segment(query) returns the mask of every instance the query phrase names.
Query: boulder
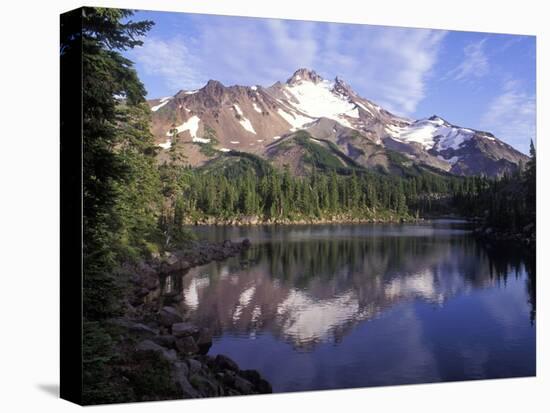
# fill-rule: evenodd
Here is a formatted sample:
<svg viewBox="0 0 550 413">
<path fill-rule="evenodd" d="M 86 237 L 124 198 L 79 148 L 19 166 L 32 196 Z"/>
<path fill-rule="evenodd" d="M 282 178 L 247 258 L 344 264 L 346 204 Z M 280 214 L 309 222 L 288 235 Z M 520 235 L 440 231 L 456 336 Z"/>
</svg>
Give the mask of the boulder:
<svg viewBox="0 0 550 413">
<path fill-rule="evenodd" d="M 183 398 L 197 398 L 201 397 L 199 392 L 193 388 L 188 379 L 189 374 L 189 370 L 187 364 L 183 362 L 175 362 L 174 365 L 174 373 L 175 379 L 180 388 Z"/>
<path fill-rule="evenodd" d="M 223 396 L 224 392 L 222 386 L 216 381 L 208 377 L 197 374 L 190 376 L 189 381 L 196 390 L 200 393 L 202 397 L 208 397 Z"/>
<path fill-rule="evenodd" d="M 255 370 L 243 370 L 239 372 L 239 375 L 243 377 L 254 385 L 256 391 L 261 394 L 267 394 L 272 393 L 272 388 L 269 382 L 261 378 L 260 374 Z"/>
<path fill-rule="evenodd" d="M 197 360 L 192 358 L 189 358 L 186 360 L 190 375 L 195 374 L 201 371 L 202 370 L 202 366 L 201 362 Z"/>
<path fill-rule="evenodd" d="M 239 369 L 237 363 L 228 357 L 220 354 L 215 357 L 214 362 L 215 366 L 220 370 L 225 370 L 238 371 Z"/>
<path fill-rule="evenodd" d="M 207 354 L 209 350 L 212 345 L 212 334 L 209 328 L 204 328 L 200 330 L 198 338 L 196 341 L 196 343 L 198 347 L 201 354 Z"/>
<path fill-rule="evenodd" d="M 172 325 L 172 333 L 175 337 L 198 336 L 199 330 L 196 326 L 190 323 L 186 322 L 182 322 L 180 323 L 176 323 Z"/>
<path fill-rule="evenodd" d="M 161 346 L 170 349 L 175 347 L 175 342 L 176 340 L 174 336 L 170 335 L 158 335 L 160 336 L 156 336 L 152 337 L 152 341 Z"/>
<path fill-rule="evenodd" d="M 195 342 L 192 336 L 184 336 L 186 337 L 176 338 L 175 342 L 175 346 L 178 351 L 179 352 L 185 355 L 195 354 L 199 352 L 199 348 Z"/>
<path fill-rule="evenodd" d="M 159 331 L 142 323 L 135 322 L 124 318 L 118 318 L 111 321 L 111 323 L 119 327 L 127 329 L 131 333 L 143 337 L 148 337 L 156 335 L 160 332 Z"/>
<path fill-rule="evenodd" d="M 166 274 L 182 271 L 189 269 L 191 265 L 187 261 L 183 260 L 179 260 L 174 256 L 169 260 L 171 262 L 163 261 L 160 267 L 160 272 Z"/>
<path fill-rule="evenodd" d="M 243 394 L 249 394 L 253 392 L 253 384 L 247 380 L 237 375 L 237 376 L 234 377 L 233 383 L 233 387 L 239 392 Z"/>
<path fill-rule="evenodd" d="M 145 340 L 137 344 L 136 349 L 138 351 L 153 351 L 159 353 L 162 357 L 168 361 L 172 362 L 177 360 L 177 355 L 175 350 L 170 350 L 163 347 L 156 343 L 151 340 Z"/>
<path fill-rule="evenodd" d="M 181 323 L 183 320 L 179 312 L 173 307 L 165 306 L 159 311 L 158 315 L 159 323 L 165 327 L 169 327 L 177 323 Z"/>
</svg>

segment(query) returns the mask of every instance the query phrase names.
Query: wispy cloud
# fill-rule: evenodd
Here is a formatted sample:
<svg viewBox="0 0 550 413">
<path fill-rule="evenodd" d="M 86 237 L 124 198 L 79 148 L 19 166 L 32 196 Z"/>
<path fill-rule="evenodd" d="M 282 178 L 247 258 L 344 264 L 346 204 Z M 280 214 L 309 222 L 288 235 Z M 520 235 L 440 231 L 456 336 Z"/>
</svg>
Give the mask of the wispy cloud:
<svg viewBox="0 0 550 413">
<path fill-rule="evenodd" d="M 396 28 L 375 28 L 364 32 L 352 40 L 361 47 L 355 55 L 361 56 L 355 62 L 354 68 L 343 66 L 343 75 L 355 80 L 365 96 L 375 100 L 383 106 L 396 113 L 406 115 L 413 113 L 418 105 L 426 96 L 427 83 L 433 74 L 433 69 L 436 63 L 441 44 L 447 33 L 442 31 Z M 336 50 L 336 58 L 340 57 Z"/>
<path fill-rule="evenodd" d="M 167 86 L 175 91 L 182 89 L 193 89 L 202 86 L 205 79 L 200 70 L 201 58 L 190 51 L 186 41 L 181 37 L 176 37 L 166 40 L 154 37 L 148 37 L 143 46 L 135 49 L 132 53 L 132 58 L 141 65 L 146 74 L 160 77 Z"/>
<path fill-rule="evenodd" d="M 489 73 L 490 66 L 489 61 L 484 49 L 484 46 L 487 39 L 486 38 L 479 41 L 468 44 L 464 49 L 464 59 L 460 64 L 447 73 L 446 78 L 451 78 L 455 80 L 463 80 L 482 77 Z"/>
<path fill-rule="evenodd" d="M 528 153 L 530 139 L 536 140 L 536 99 L 534 94 L 529 94 L 522 88 L 522 84 L 516 80 L 509 80 L 504 83 L 502 92 L 491 101 L 487 110 L 481 120 L 482 127 L 493 132 L 495 135 L 509 143 L 524 153 Z"/>
<path fill-rule="evenodd" d="M 143 47 L 135 51 L 133 57 L 148 73 L 162 77 L 165 83 L 175 90 L 183 88 L 196 88 L 211 78 L 219 80 L 226 84 L 254 84 L 269 85 L 278 80 L 285 81 L 297 68 L 304 67 L 313 69 L 326 77 L 340 76 L 360 93 L 398 114 L 407 115 L 413 113 L 426 94 L 426 83 L 430 77 L 446 32 L 420 29 L 390 28 L 374 26 L 243 18 L 234 18 L 215 16 L 195 16 L 192 20 L 194 37 L 177 37 L 166 40 L 159 38 L 147 38 Z"/>
</svg>

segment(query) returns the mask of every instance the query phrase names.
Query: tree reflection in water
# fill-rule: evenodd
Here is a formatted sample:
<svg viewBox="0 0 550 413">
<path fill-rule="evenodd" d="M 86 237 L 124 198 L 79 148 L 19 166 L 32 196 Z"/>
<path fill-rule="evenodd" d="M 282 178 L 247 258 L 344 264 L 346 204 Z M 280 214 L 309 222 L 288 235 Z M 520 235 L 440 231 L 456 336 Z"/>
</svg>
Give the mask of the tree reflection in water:
<svg viewBox="0 0 550 413">
<path fill-rule="evenodd" d="M 406 227 L 391 227 L 390 235 L 365 233 L 355 230 L 329 231 L 327 237 L 321 229 L 302 237 L 297 229 L 270 229 L 268 235 L 240 257 L 196 268 L 184 275 L 173 275 L 162 282 L 166 298 L 175 296 L 183 310 L 190 311 L 193 321 L 209 327 L 218 335 L 227 332 L 252 336 L 266 331 L 302 350 L 312 349 L 317 343 L 331 341 L 337 343 L 360 322 L 374 318 L 396 305 L 417 299 L 441 307 L 452 297 L 485 288 L 506 288 L 508 277 L 525 278 L 532 324 L 535 316 L 535 269 L 533 257 L 517 248 L 504 245 L 488 246 L 459 231 L 450 230 L 440 232 L 426 231 L 419 236 L 416 230 L 408 231 Z"/>
</svg>

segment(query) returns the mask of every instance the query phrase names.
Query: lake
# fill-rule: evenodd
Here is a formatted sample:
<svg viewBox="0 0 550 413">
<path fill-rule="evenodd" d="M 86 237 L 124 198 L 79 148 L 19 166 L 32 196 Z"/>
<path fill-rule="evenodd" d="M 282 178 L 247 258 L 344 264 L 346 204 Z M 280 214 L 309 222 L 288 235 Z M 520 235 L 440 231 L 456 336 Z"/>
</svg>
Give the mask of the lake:
<svg viewBox="0 0 550 413">
<path fill-rule="evenodd" d="M 258 370 L 272 385 L 275 392 L 310 390 L 528 376 L 536 374 L 535 266 L 533 257 L 516 245 L 495 246 L 477 241 L 470 233 L 468 223 L 456 220 L 439 220 L 418 224 L 403 224 L 221 227 L 194 227 L 199 237 L 213 241 L 250 239 L 252 247 L 240 256 L 192 269 L 180 279 L 168 283 L 182 290 L 183 300 L 178 304 L 188 311 L 192 322 L 210 328 L 215 334 L 209 354 L 224 354 L 235 360 L 241 368 Z"/>
</svg>

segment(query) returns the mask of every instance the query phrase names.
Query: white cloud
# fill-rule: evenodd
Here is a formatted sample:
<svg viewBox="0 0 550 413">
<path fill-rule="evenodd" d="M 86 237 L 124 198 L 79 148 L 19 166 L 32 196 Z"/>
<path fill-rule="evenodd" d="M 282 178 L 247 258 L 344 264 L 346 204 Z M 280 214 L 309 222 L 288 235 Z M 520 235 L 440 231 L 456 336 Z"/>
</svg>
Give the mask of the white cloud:
<svg viewBox="0 0 550 413">
<path fill-rule="evenodd" d="M 209 79 L 216 79 L 225 84 L 259 84 L 267 86 L 278 80 L 284 81 L 299 67 L 311 68 L 328 78 L 340 76 L 362 95 L 399 114 L 407 115 L 414 112 L 419 102 L 425 97 L 427 81 L 436 62 L 439 49 L 446 32 L 421 29 L 389 28 L 375 26 L 244 18 L 235 18 L 216 16 L 195 16 L 192 20 L 194 37 L 176 37 L 166 40 L 147 37 L 142 48 L 138 49 L 133 57 L 148 74 L 160 76 L 173 90 L 198 87 Z"/>
<path fill-rule="evenodd" d="M 505 83 L 501 94 L 500 94 L 491 101 L 487 110 L 481 120 L 482 127 L 493 132 L 498 137 L 504 140 L 524 153 L 528 153 L 530 139 L 536 140 L 536 99 L 534 94 L 530 94 L 523 90 L 520 83 L 512 80 Z"/>
<path fill-rule="evenodd" d="M 200 58 L 192 53 L 190 51 L 185 40 L 181 37 L 175 37 L 169 40 L 165 40 L 154 37 L 148 37 L 144 42 L 143 46 L 133 50 L 131 55 L 134 60 L 142 66 L 146 74 L 157 76 L 163 80 L 167 87 L 171 88 L 175 92 L 180 89 L 193 89 L 203 85 L 204 79 L 200 71 Z"/>
<path fill-rule="evenodd" d="M 414 112 L 419 102 L 425 97 L 427 81 L 432 73 L 442 41 L 447 33 L 443 31 L 416 29 L 394 28 L 358 25 L 326 24 L 316 62 L 322 74 L 330 76 L 336 74 L 344 79 L 357 91 L 365 97 L 374 101 L 392 112 L 405 115 Z"/>
<path fill-rule="evenodd" d="M 468 44 L 464 49 L 464 60 L 456 67 L 447 73 L 446 77 L 450 77 L 456 80 L 465 80 L 474 77 L 482 77 L 488 74 L 490 65 L 489 64 L 489 60 L 484 51 L 484 45 L 487 39 L 482 39 L 480 41 Z"/>
</svg>

